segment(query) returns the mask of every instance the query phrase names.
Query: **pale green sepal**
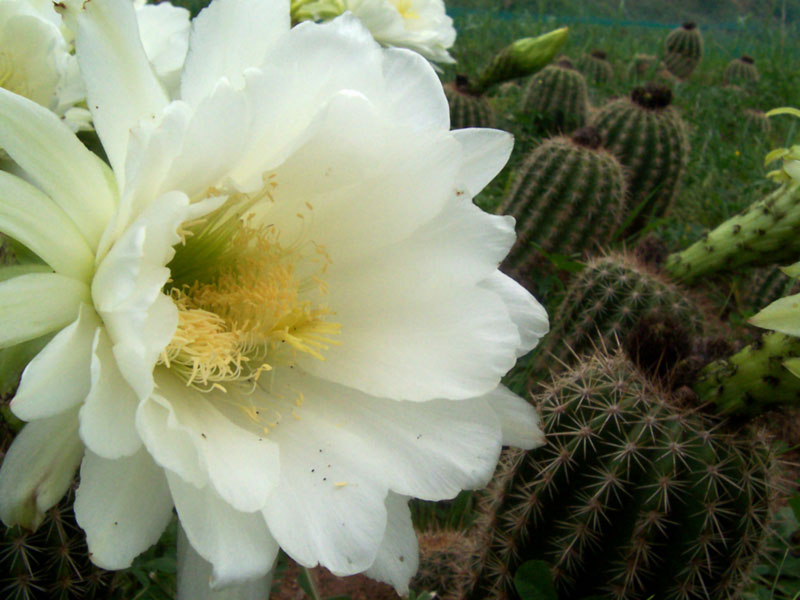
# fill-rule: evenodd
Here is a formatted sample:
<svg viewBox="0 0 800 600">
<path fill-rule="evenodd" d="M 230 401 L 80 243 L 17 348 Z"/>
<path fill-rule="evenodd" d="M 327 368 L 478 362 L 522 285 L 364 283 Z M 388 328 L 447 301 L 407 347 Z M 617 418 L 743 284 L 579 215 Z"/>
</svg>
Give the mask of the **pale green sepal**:
<svg viewBox="0 0 800 600">
<path fill-rule="evenodd" d="M 777 299 L 748 320 L 755 326 L 780 332 L 789 335 L 796 336 L 800 336 L 800 294 Z"/>
<path fill-rule="evenodd" d="M 305 21 L 328 21 L 342 14 L 345 10 L 344 3 L 340 0 L 292 0 L 290 11 L 292 25 Z"/>
<path fill-rule="evenodd" d="M 52 336 L 46 335 L 11 347 L 0 350 L 0 395 L 7 395 L 12 393 L 16 388 L 23 370 L 26 366 L 45 346 L 50 340 Z"/>
<path fill-rule="evenodd" d="M 80 304 L 84 302 L 91 304 L 90 290 L 87 285 L 77 280 L 54 273 L 36 273 L 19 276 L 0 283 L 0 304 L 3 308 L 0 312 L 0 348 L 6 348 L 44 335 L 60 329 L 73 322 L 78 316 Z"/>
<path fill-rule="evenodd" d="M 795 116 L 800 118 L 800 109 L 795 108 L 791 107 L 783 107 L 779 108 L 773 109 L 766 113 L 766 117 L 770 117 L 774 116 L 787 114 Z"/>
<path fill-rule="evenodd" d="M 51 198 L 73 222 L 91 248 L 95 249 L 116 205 L 117 190 L 109 186 L 108 168 L 80 142 L 73 132 L 52 112 L 27 99 L 0 88 L 0 145 L 28 175 L 33 183 Z"/>
<path fill-rule="evenodd" d="M 0 468 L 0 519 L 8 526 L 20 525 L 34 530 L 41 522 L 46 511 L 58 502 L 70 486 L 83 455 L 84 449 L 77 432 L 78 425 L 77 408 L 51 418 L 34 421 L 25 426 L 18 435 L 9 449 Z"/>
<path fill-rule="evenodd" d="M 800 378 L 800 358 L 791 358 L 783 361 L 782 363 L 785 368 L 789 371 L 796 377 Z"/>
<path fill-rule="evenodd" d="M 780 270 L 790 277 L 795 278 L 800 278 L 800 261 L 792 265 L 780 268 Z"/>
<path fill-rule="evenodd" d="M 30 263 L 30 264 L 11 265 L 0 267 L 0 283 L 22 275 L 37 273 L 52 273 L 53 271 L 49 266 L 41 264 Z"/>
<path fill-rule="evenodd" d="M 56 272 L 85 281 L 89 281 L 94 268 L 94 255 L 86 241 L 74 223 L 55 202 L 36 187 L 17 177 L 0 171 L 0 231 L 24 245 L 52 267 Z"/>
<path fill-rule="evenodd" d="M 177 600 L 263 600 L 268 597 L 273 577 L 274 567 L 266 575 L 251 581 L 215 590 L 211 588 L 212 565 L 199 555 L 192 547 L 183 528 L 179 526 L 177 556 L 178 569 L 177 580 Z"/>
</svg>

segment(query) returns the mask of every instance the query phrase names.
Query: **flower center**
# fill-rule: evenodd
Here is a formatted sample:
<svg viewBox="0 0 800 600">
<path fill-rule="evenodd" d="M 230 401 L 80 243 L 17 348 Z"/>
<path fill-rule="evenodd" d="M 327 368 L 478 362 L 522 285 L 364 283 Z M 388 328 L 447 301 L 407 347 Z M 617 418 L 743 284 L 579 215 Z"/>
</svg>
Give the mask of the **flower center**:
<svg viewBox="0 0 800 600">
<path fill-rule="evenodd" d="M 391 0 L 396 9 L 401 16 L 405 19 L 419 19 L 419 14 L 413 10 L 412 5 L 412 0 Z"/>
<path fill-rule="evenodd" d="M 0 52 L 0 87 L 22 96 L 28 97 L 28 87 L 24 77 L 20 77 L 18 72 L 14 68 L 14 60 L 8 52 Z"/>
<path fill-rule="evenodd" d="M 339 332 L 340 324 L 325 320 L 333 314 L 322 302 L 327 289 L 321 277 L 331 261 L 323 248 L 311 242 L 284 246 L 280 241 L 279 231 L 273 226 L 254 225 L 242 216 L 252 204 L 249 197 L 239 196 L 231 199 L 222 207 L 200 222 L 184 224 L 184 242 L 170 264 L 172 279 L 167 290 L 178 309 L 178 327 L 172 340 L 162 354 L 160 362 L 181 376 L 187 384 L 201 390 L 224 389 L 224 382 L 244 382 L 253 387 L 260 374 L 278 365 L 292 365 L 298 353 L 304 353 L 324 361 L 323 351 L 338 342 L 331 338 Z M 230 210 L 233 204 L 243 210 Z"/>
</svg>

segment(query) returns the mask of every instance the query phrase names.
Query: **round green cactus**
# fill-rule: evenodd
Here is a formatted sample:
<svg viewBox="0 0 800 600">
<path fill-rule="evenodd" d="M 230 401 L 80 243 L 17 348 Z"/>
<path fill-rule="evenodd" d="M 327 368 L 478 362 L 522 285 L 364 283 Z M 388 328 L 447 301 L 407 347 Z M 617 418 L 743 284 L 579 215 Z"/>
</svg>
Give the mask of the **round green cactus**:
<svg viewBox="0 0 800 600">
<path fill-rule="evenodd" d="M 664 86 L 648 84 L 634 89 L 629 100 L 624 98 L 613 101 L 600 108 L 590 124 L 600 132 L 604 146 L 616 155 L 628 172 L 628 204 L 625 213 L 633 216 L 622 235 L 627 236 L 637 232 L 654 219 L 660 218 L 666 214 L 677 191 L 688 161 L 690 148 L 686 126 L 677 111 L 671 106 L 672 92 Z"/>
<path fill-rule="evenodd" d="M 606 51 L 596 49 L 587 54 L 583 55 L 579 63 L 579 69 L 585 76 L 587 80 L 593 83 L 605 83 L 613 79 L 614 71 L 611 64 L 607 59 Z"/>
<path fill-rule="evenodd" d="M 515 276 L 524 276 L 532 267 L 541 265 L 543 261 L 541 250 L 551 254 L 582 254 L 587 250 L 607 245 L 621 222 L 625 200 L 625 181 L 621 165 L 613 155 L 599 147 L 600 137 L 591 127 L 577 130 L 571 138 L 557 137 L 549 139 L 533 150 L 520 166 L 508 193 L 498 210 L 498 214 L 510 214 L 516 218 L 518 238 L 504 264 L 505 271 Z"/>
<path fill-rule="evenodd" d="M 744 55 L 742 57 L 732 60 L 727 66 L 724 72 L 723 80 L 726 85 L 748 85 L 756 82 L 760 79 L 760 75 L 752 57 Z"/>
<path fill-rule="evenodd" d="M 722 434 L 717 423 L 680 407 L 660 387 L 652 385 L 622 354 L 610 356 L 601 353 L 586 359 L 535 396 L 549 444 L 532 451 L 510 451 L 505 456 L 482 505 L 478 532 L 484 534 L 471 563 L 462 573 L 460 598 L 467 600 L 518 600 L 512 581 L 519 566 L 530 559 L 549 562 L 560 599 L 673 600 L 695 599 L 722 600 L 736 597 L 763 548 L 780 479 L 774 454 L 762 435 Z"/>
<path fill-rule="evenodd" d="M 702 36 L 695 23 L 687 22 L 680 27 L 670 32 L 665 40 L 665 49 L 664 62 L 669 72 L 679 78 L 684 79 L 688 78 L 695 69 L 702 58 L 704 50 Z"/>
<path fill-rule="evenodd" d="M 583 126 L 587 119 L 589 105 L 587 84 L 583 76 L 574 67 L 568 59 L 563 59 L 547 67 L 531 78 L 523 94 L 521 113 L 531 120 L 537 130 L 546 133 L 568 133 Z"/>
<path fill-rule="evenodd" d="M 496 117 L 487 99 L 482 95 L 472 90 L 465 76 L 459 75 L 453 83 L 444 84 L 445 95 L 448 101 L 450 112 L 451 129 L 457 129 L 473 127 L 491 127 L 495 125 Z"/>
</svg>

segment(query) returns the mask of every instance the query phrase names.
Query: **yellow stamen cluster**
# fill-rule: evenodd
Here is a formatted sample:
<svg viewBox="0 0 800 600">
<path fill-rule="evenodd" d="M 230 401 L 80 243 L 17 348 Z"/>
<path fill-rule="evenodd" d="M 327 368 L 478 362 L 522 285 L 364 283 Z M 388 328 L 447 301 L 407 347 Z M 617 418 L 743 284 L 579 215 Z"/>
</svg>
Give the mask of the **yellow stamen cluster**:
<svg viewBox="0 0 800 600">
<path fill-rule="evenodd" d="M 274 364 L 292 364 L 298 351 L 324 361 L 322 352 L 338 342 L 330 338 L 339 332 L 340 325 L 324 320 L 333 313 L 326 306 L 316 305 L 305 297 L 324 294 L 325 287 L 320 278 L 329 261 L 323 249 L 313 245 L 314 255 L 307 257 L 301 248 L 285 248 L 279 243 L 277 231 L 271 227 L 252 227 L 238 218 L 225 245 L 224 260 L 215 271 L 212 279 L 174 287 L 169 291 L 179 311 L 178 328 L 171 342 L 162 354 L 162 363 L 181 375 L 188 384 L 204 391 L 222 387 L 223 382 L 247 382 L 253 385 L 261 373 L 271 370 Z M 298 263 L 315 267 L 313 274 L 302 276 L 297 273 Z"/>
</svg>

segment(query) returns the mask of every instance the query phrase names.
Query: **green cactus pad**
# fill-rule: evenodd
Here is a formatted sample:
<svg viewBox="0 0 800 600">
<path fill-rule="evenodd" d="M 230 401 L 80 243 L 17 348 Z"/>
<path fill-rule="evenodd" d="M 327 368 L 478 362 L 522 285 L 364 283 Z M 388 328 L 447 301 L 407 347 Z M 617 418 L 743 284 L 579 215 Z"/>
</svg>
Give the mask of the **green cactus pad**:
<svg viewBox="0 0 800 600">
<path fill-rule="evenodd" d="M 734 599 L 763 549 L 779 480 L 775 457 L 762 435 L 723 434 L 715 422 L 677 407 L 669 396 L 645 379 L 624 356 L 597 354 L 566 373 L 533 398 L 541 411 L 548 444 L 532 451 L 510 450 L 505 456 L 486 496 L 478 526 L 484 537 L 462 582 L 462 598 L 469 600 L 518 600 L 512 581 L 519 566 L 530 559 L 549 562 L 559 597 L 565 600 L 592 598 L 624 600 Z"/>
<path fill-rule="evenodd" d="M 588 127 L 576 132 L 572 138 L 558 137 L 547 140 L 531 152 L 519 168 L 509 191 L 497 213 L 515 216 L 518 239 L 504 263 L 504 270 L 514 276 L 523 276 L 533 267 L 543 262 L 539 248 L 550 254 L 582 254 L 586 251 L 607 245 L 621 222 L 625 197 L 625 183 L 622 167 L 613 155 L 598 147 L 600 141 L 597 132 Z"/>
<path fill-rule="evenodd" d="M 704 49 L 702 36 L 694 23 L 689 22 L 669 33 L 665 42 L 665 49 L 664 62 L 668 71 L 680 79 L 687 79 L 695 69 L 702 58 Z"/>
<path fill-rule="evenodd" d="M 754 63 L 753 58 L 746 55 L 732 60 L 727 66 L 724 72 L 723 80 L 726 85 L 746 85 L 754 83 L 760 79 L 760 75 L 758 70 Z"/>
<path fill-rule="evenodd" d="M 588 114 L 588 89 L 584 77 L 566 60 L 561 60 L 547 67 L 531 78 L 523 94 L 521 111 L 534 125 L 537 130 L 549 134 L 568 133 L 584 125 Z"/>
<path fill-rule="evenodd" d="M 737 215 L 727 220 L 687 249 L 669 256 L 665 265 L 666 270 L 674 277 L 686 283 L 692 283 L 704 276 L 725 271 L 731 271 L 747 266 L 765 266 L 779 264 L 788 264 L 797 261 L 800 253 L 800 182 L 791 182 L 782 185 L 765 198 L 756 202 Z"/>
<path fill-rule="evenodd" d="M 639 231 L 654 219 L 658 219 L 666 214 L 677 191 L 688 161 L 690 148 L 685 124 L 675 109 L 670 106 L 672 94 L 667 87 L 656 85 L 634 88 L 630 99 L 623 98 L 611 102 L 600 108 L 590 124 L 600 132 L 604 146 L 616 155 L 628 172 L 628 203 L 625 215 L 636 213 L 622 235 L 628 236 Z"/>
</svg>

